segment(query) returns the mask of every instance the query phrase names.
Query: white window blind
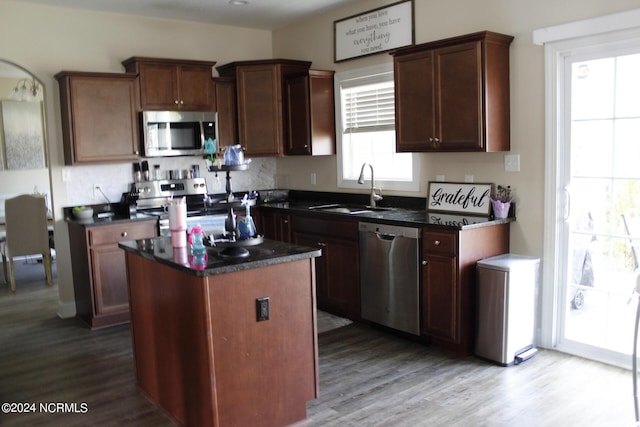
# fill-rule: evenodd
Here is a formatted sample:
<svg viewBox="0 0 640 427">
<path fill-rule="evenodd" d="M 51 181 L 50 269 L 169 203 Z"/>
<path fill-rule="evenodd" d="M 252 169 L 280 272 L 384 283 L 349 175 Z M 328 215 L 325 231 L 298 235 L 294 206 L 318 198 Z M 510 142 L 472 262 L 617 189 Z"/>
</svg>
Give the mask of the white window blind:
<svg viewBox="0 0 640 427">
<path fill-rule="evenodd" d="M 394 92 L 393 80 L 386 82 L 343 88 L 343 94 L 344 129 L 343 133 L 372 132 L 394 130 L 395 119 Z"/>
</svg>

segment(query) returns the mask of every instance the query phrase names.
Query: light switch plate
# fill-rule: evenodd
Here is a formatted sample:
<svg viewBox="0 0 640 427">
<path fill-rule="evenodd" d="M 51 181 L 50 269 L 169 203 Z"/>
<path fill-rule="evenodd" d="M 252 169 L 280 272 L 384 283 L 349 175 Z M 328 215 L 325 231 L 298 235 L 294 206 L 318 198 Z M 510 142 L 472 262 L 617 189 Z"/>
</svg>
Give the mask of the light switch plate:
<svg viewBox="0 0 640 427">
<path fill-rule="evenodd" d="M 520 156 L 517 154 L 512 154 L 508 155 L 504 155 L 504 163 L 505 171 L 508 172 L 519 172 L 520 170 Z"/>
</svg>

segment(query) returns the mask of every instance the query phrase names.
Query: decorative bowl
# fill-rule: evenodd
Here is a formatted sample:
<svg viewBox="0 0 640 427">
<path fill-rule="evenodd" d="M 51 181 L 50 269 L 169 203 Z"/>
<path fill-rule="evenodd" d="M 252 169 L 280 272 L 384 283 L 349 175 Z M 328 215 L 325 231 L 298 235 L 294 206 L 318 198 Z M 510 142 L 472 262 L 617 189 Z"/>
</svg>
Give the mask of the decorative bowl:
<svg viewBox="0 0 640 427">
<path fill-rule="evenodd" d="M 77 207 L 72 210 L 72 211 L 75 218 L 82 220 L 91 219 L 93 216 L 93 209 L 89 207 Z"/>
</svg>

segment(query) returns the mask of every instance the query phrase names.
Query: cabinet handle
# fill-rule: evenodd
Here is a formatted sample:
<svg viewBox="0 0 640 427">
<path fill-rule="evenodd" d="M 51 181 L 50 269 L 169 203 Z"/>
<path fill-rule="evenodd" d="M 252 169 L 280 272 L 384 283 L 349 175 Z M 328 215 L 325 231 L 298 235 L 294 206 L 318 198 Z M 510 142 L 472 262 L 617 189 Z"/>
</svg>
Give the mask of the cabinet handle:
<svg viewBox="0 0 640 427">
<path fill-rule="evenodd" d="M 434 138 L 430 137 L 429 140 L 429 142 L 433 142 L 434 140 Z"/>
<path fill-rule="evenodd" d="M 441 243 L 441 241 L 437 240 L 434 241 L 435 246 L 439 246 Z"/>
<path fill-rule="evenodd" d="M 123 237 L 127 237 L 128 233 L 125 231 L 121 233 L 122 238 Z"/>
<path fill-rule="evenodd" d="M 174 100 L 174 104 L 179 104 L 179 102 L 176 98 L 176 100 Z"/>
<path fill-rule="evenodd" d="M 438 143 L 440 142 L 439 138 L 435 138 L 434 140 L 437 144 Z"/>
<path fill-rule="evenodd" d="M 322 242 L 318 242 L 317 245 L 321 247 L 326 247 L 326 243 Z"/>
<path fill-rule="evenodd" d="M 283 223 L 287 224 L 289 221 L 287 220 L 283 220 Z"/>
<path fill-rule="evenodd" d="M 184 101 L 182 100 L 180 100 L 180 104 L 183 105 L 184 103 Z"/>
<path fill-rule="evenodd" d="M 428 264 L 427 260 L 422 260 L 421 264 L 423 265 L 423 266 Z"/>
</svg>

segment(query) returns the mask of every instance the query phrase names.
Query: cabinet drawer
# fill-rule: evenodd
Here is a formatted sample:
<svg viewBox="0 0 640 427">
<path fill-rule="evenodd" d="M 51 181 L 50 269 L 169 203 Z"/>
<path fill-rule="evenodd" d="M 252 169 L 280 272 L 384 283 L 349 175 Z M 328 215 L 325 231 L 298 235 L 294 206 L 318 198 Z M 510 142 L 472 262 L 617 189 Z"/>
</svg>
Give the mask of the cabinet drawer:
<svg viewBox="0 0 640 427">
<path fill-rule="evenodd" d="M 345 240 L 358 241 L 358 223 L 355 221 L 332 219 L 326 219 L 311 217 L 301 216 L 295 215 L 292 221 L 293 231 L 305 234 L 312 234 L 329 237 L 333 237 Z"/>
<path fill-rule="evenodd" d="M 451 254 L 455 255 L 457 252 L 457 235 L 453 233 L 439 232 L 425 231 L 423 234 L 423 252 L 428 253 Z"/>
<path fill-rule="evenodd" d="M 113 243 L 128 240 L 135 240 L 149 238 L 156 236 L 156 221 L 144 221 L 146 222 L 124 223 L 105 226 L 93 227 L 88 230 L 89 236 L 89 242 L 91 246 Z"/>
</svg>

